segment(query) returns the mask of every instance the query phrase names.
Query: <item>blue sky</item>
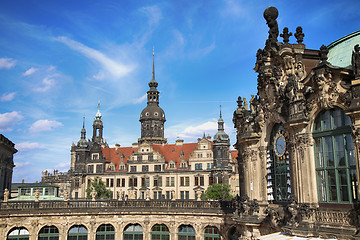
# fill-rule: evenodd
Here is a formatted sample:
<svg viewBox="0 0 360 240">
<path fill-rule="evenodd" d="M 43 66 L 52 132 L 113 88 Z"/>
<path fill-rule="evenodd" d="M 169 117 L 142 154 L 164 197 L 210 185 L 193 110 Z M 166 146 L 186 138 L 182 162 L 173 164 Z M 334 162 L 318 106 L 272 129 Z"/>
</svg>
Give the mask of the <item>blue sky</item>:
<svg viewBox="0 0 360 240">
<path fill-rule="evenodd" d="M 304 42 L 307 48 L 317 49 L 359 29 L 360 1 L 276 1 L 262 0 L 244 1 L 240 0 L 156 1 L 137 0 L 107 1 L 82 1 L 14 0 L 0 2 L 0 132 L 14 142 L 19 152 L 14 155 L 15 165 L 13 182 L 20 182 L 23 178 L 27 182 L 40 181 L 42 171 L 56 169 L 66 172 L 69 168 L 71 143 L 79 141 L 83 115 L 86 117 L 87 138 L 91 138 L 93 120 L 100 100 L 104 126 L 104 137 L 111 147 L 116 143 L 128 147 L 140 137 L 139 114 L 146 105 L 145 96 L 152 73 L 152 49 L 155 48 L 155 73 L 160 93 L 160 105 L 166 113 L 165 134 L 171 144 L 178 136 L 188 142 L 194 142 L 205 133 L 213 136 L 217 130 L 220 103 L 227 132 L 231 137 L 231 144 L 235 143 L 235 130 L 232 123 L 232 116 L 238 95 L 249 99 L 251 94 L 256 94 L 257 75 L 253 70 L 257 48 L 264 48 L 268 28 L 262 14 L 267 6 L 276 6 L 279 11 L 278 25 L 281 32 L 285 26 L 294 33 L 297 26 L 302 26 L 305 34 Z M 295 43 L 295 37 L 290 37 L 290 43 Z"/>
</svg>

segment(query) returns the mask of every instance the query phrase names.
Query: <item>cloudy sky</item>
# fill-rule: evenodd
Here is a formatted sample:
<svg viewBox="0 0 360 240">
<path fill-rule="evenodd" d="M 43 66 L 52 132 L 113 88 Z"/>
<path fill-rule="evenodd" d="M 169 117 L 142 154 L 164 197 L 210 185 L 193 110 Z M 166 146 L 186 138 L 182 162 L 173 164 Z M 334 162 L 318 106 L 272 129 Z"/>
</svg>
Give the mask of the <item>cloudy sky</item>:
<svg viewBox="0 0 360 240">
<path fill-rule="evenodd" d="M 216 133 L 220 103 L 227 132 L 231 137 L 231 144 L 235 143 L 235 132 L 232 122 L 232 116 L 238 95 L 249 99 L 251 94 L 256 94 L 256 75 L 254 69 L 256 49 L 264 47 L 268 29 L 263 16 L 264 8 L 273 5 L 280 11 L 278 20 L 280 31 L 287 26 L 293 33 L 298 25 L 302 26 L 305 34 L 304 42 L 308 48 L 319 49 L 322 44 L 327 45 L 341 37 L 359 30 L 360 2 L 355 0 L 323 1 L 215 0 L 148 1 L 144 0 L 101 1 L 69 0 L 55 1 L 39 0 L 0 1 L 0 132 L 14 142 L 19 151 L 14 158 L 16 166 L 13 177 L 13 182 L 32 182 L 40 180 L 42 171 L 56 169 L 66 172 L 69 168 L 71 143 L 79 141 L 83 115 L 86 119 L 87 138 L 91 138 L 93 120 L 97 110 L 97 104 L 100 100 L 104 126 L 104 137 L 111 147 L 116 143 L 130 147 L 140 136 L 139 114 L 146 105 L 145 96 L 152 73 L 152 52 L 155 47 L 155 70 L 160 92 L 160 105 L 166 113 L 165 135 L 172 144 L 178 136 L 188 142 L 194 142 L 205 133 L 212 136 Z M 289 42 L 296 42 L 293 36 Z"/>
</svg>

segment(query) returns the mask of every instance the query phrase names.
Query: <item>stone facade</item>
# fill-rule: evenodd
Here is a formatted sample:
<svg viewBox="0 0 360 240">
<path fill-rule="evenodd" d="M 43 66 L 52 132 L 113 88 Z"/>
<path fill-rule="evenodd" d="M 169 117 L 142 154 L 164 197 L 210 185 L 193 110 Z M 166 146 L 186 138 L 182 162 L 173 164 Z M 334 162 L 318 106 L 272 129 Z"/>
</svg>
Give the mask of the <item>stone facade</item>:
<svg viewBox="0 0 360 240">
<path fill-rule="evenodd" d="M 230 138 L 224 131 L 224 123 L 220 113 L 218 132 L 212 141 L 210 136 L 204 136 L 195 143 L 184 143 L 182 139 L 177 139 L 175 144 L 168 144 L 164 134 L 165 113 L 159 105 L 159 93 L 157 89 L 158 84 L 155 80 L 154 65 L 152 79 L 149 83 L 149 90 L 147 94 L 147 105 L 140 114 L 141 130 L 141 138 L 130 147 L 121 147 L 117 143 L 112 149 L 103 138 L 103 123 L 99 104 L 93 125 L 93 136 L 91 141 L 86 139 L 85 119 L 84 121 L 80 139 L 77 144 L 72 143 L 71 152 L 71 169 L 66 173 L 60 173 L 56 171 L 53 173 L 43 172 L 42 182 L 59 186 L 61 194 L 68 193 L 71 199 L 87 198 L 86 190 L 93 179 L 99 178 L 105 183 L 107 188 L 113 192 L 113 199 L 199 199 L 202 193 L 213 183 L 225 183 L 230 185 L 234 196 L 238 194 L 239 178 L 236 156 L 238 151 L 230 151 Z"/>
<path fill-rule="evenodd" d="M 289 38 L 292 34 L 286 27 L 281 35 L 283 42 L 277 40 L 279 31 L 276 19 L 279 13 L 275 7 L 268 7 L 263 14 L 270 29 L 264 49 L 259 49 L 256 55 L 257 59 L 254 70 L 258 73 L 258 93 L 252 96 L 249 109 L 246 99 L 239 97 L 233 120 L 237 131 L 237 141 L 234 145 L 239 152 L 238 156 L 240 171 L 240 188 L 241 198 L 246 200 L 239 200 L 239 210 L 244 204 L 248 209 L 254 201 L 262 205 L 256 219 L 239 218 L 239 224 L 245 225 L 257 223 L 257 235 L 281 230 L 300 235 L 312 235 L 335 236 L 341 239 L 352 238 L 356 224 L 351 225 L 345 209 L 351 209 L 359 197 L 359 181 L 360 83 L 356 74 L 359 65 L 354 64 L 349 68 L 336 67 L 327 61 L 328 48 L 324 45 L 318 50 L 307 49 L 303 43 L 304 34 L 299 26 L 294 35 L 298 43 L 294 44 L 289 43 Z M 360 54 L 356 50 L 348 56 L 354 58 Z M 318 218 L 328 219 L 325 224 Z M 337 210 L 340 215 L 336 215 Z"/>
<path fill-rule="evenodd" d="M 10 193 L 11 191 L 11 185 L 12 179 L 13 169 L 15 166 L 13 160 L 13 156 L 17 151 L 15 148 L 15 144 L 1 134 L 0 135 L 0 199 L 4 199 L 4 193 L 6 188 Z"/>
<path fill-rule="evenodd" d="M 124 239 L 124 233 L 127 226 L 132 225 L 140 225 L 141 239 L 150 240 L 153 233 L 154 235 L 154 225 L 159 224 L 167 227 L 168 231 L 162 233 L 167 235 L 172 239 L 178 239 L 180 226 L 187 226 L 195 231 L 184 234 L 192 235 L 197 240 L 204 239 L 205 230 L 208 226 L 217 230 L 212 235 L 226 239 L 234 239 L 238 231 L 232 218 L 232 208 L 229 202 L 221 204 L 219 202 L 161 201 L 116 201 L 55 201 L 51 202 L 41 201 L 38 203 L 29 204 L 13 203 L 2 203 L 0 210 L 0 238 L 5 239 L 8 234 L 17 229 L 23 229 L 23 234 L 30 240 L 36 240 L 41 233 L 44 227 L 53 227 L 52 236 L 56 239 L 63 240 L 68 239 L 69 230 L 75 226 L 81 226 L 87 231 L 86 235 L 88 240 L 95 240 L 97 235 L 104 224 L 113 226 L 114 230 L 107 233 L 115 237 L 110 239 Z M 7 215 L 11 211 L 11 216 Z"/>
</svg>

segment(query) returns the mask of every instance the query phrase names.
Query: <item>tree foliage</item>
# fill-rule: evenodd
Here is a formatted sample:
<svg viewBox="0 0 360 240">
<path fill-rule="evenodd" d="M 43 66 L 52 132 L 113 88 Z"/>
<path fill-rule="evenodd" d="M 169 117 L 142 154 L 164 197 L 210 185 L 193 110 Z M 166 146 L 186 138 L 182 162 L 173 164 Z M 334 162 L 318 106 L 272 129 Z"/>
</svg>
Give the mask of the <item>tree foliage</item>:
<svg viewBox="0 0 360 240">
<path fill-rule="evenodd" d="M 224 196 L 226 200 L 230 200 L 234 197 L 230 194 L 230 186 L 227 184 L 212 184 L 214 185 L 210 185 L 207 190 L 206 190 L 202 196 L 202 200 L 207 200 L 211 199 L 215 200 L 219 200 L 223 199 L 223 195 Z"/>
<path fill-rule="evenodd" d="M 106 187 L 104 183 L 101 179 L 97 178 L 95 178 L 95 179 L 91 181 L 87 189 L 86 188 L 87 198 L 92 198 L 91 195 L 92 189 L 94 188 L 97 194 L 95 198 L 99 199 L 100 198 L 112 198 L 113 194 L 111 190 L 106 189 Z"/>
</svg>

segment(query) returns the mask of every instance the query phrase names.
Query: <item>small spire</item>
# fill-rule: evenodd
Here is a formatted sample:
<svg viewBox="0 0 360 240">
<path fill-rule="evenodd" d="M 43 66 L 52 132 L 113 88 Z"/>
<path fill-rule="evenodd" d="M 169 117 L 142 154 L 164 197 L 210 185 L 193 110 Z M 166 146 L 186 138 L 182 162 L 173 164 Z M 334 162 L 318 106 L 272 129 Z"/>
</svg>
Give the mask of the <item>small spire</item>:
<svg viewBox="0 0 360 240">
<path fill-rule="evenodd" d="M 155 81 L 155 76 L 154 63 L 154 57 L 155 53 L 154 48 L 153 46 L 153 69 L 152 76 L 152 80 Z"/>
<path fill-rule="evenodd" d="M 83 117 L 83 129 L 85 129 L 85 114 Z"/>
<path fill-rule="evenodd" d="M 221 107 L 221 103 L 220 106 L 220 118 L 222 118 Z"/>
<path fill-rule="evenodd" d="M 98 101 L 98 110 L 96 114 L 96 119 L 101 119 L 100 106 L 100 101 Z"/>
</svg>

